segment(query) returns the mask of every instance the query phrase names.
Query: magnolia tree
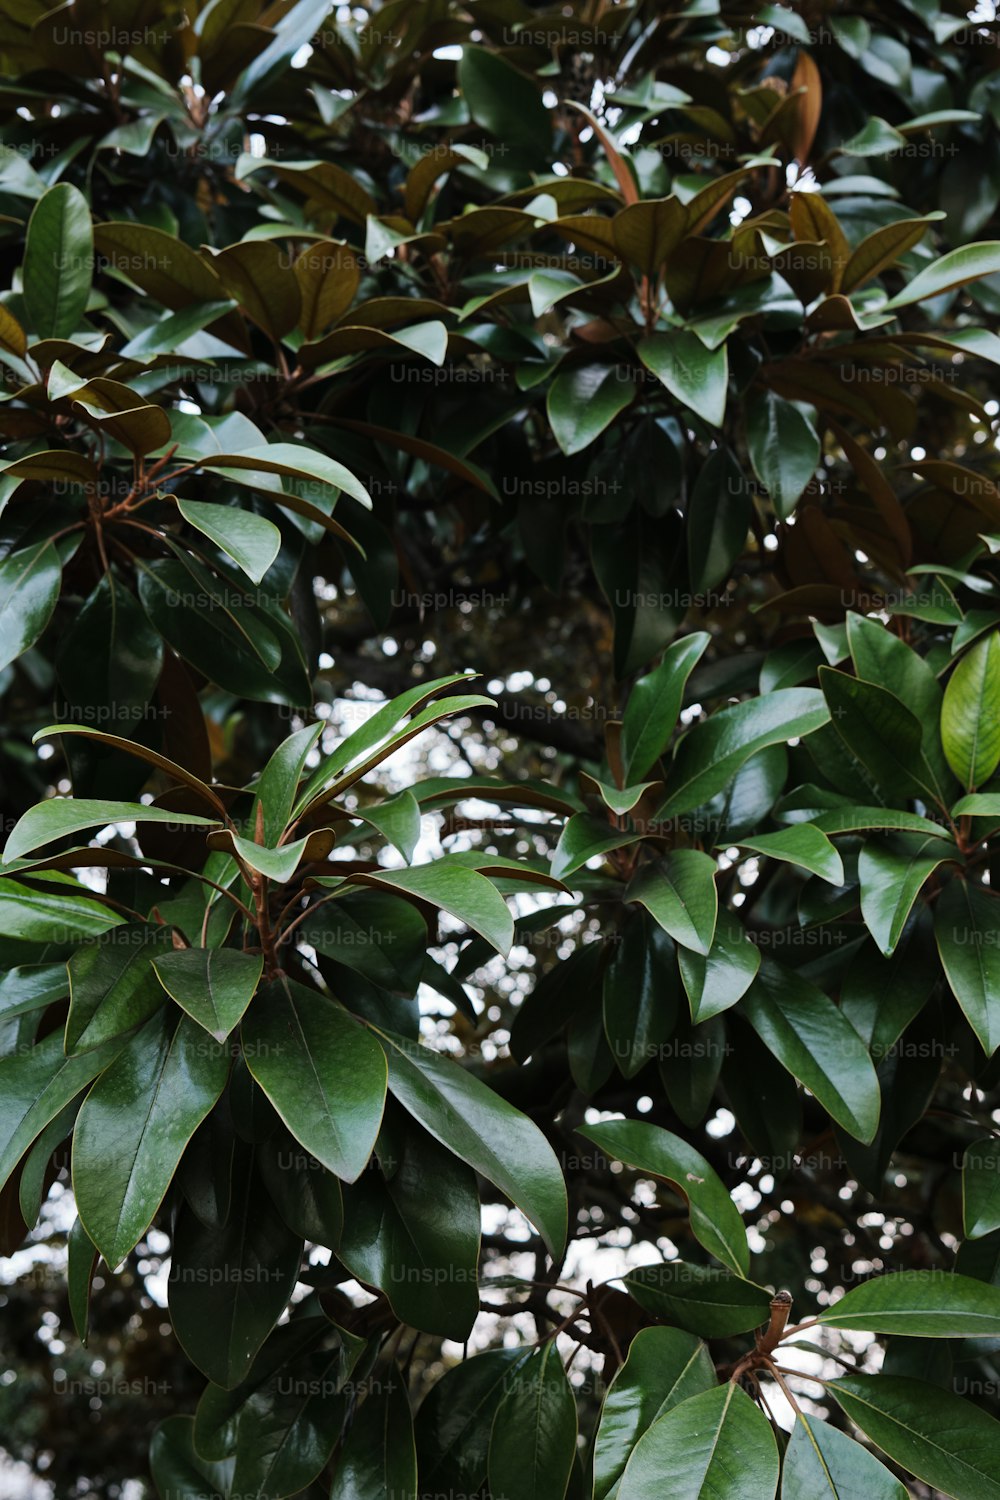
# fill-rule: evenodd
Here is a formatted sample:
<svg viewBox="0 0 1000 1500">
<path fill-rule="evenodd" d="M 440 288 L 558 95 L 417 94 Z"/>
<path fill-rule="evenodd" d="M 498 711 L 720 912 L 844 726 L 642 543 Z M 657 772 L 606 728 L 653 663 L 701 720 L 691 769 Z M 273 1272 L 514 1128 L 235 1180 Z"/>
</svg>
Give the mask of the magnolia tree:
<svg viewBox="0 0 1000 1500">
<path fill-rule="evenodd" d="M 190 1500 L 782 1500 L 1000 1497 L 1000 844 L 1000 512 L 995 385 L 1000 356 L 1000 76 L 991 6 L 795 4 L 395 0 L 371 7 L 253 0 L 23 0 L 0 16 L 0 240 L 8 273 L 0 303 L 0 766 L 6 837 L 0 886 L 0 1185 L 7 1493 Z"/>
</svg>

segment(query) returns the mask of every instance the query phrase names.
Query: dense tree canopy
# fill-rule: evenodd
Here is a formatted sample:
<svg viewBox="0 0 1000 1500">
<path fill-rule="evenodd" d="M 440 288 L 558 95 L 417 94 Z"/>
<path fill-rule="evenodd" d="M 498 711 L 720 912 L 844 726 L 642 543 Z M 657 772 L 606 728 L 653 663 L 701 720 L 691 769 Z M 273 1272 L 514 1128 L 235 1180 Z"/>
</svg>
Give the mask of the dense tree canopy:
<svg viewBox="0 0 1000 1500">
<path fill-rule="evenodd" d="M 0 883 L 0 1214 L 4 1484 L 42 1495 L 197 1500 L 843 1500 L 1000 1498 L 1000 482 L 996 375 L 1000 360 L 1000 36 L 991 5 L 882 0 L 741 6 L 724 0 L 428 0 L 332 7 L 327 0 L 19 0 L 0 15 L 0 698 L 4 847 Z"/>
</svg>

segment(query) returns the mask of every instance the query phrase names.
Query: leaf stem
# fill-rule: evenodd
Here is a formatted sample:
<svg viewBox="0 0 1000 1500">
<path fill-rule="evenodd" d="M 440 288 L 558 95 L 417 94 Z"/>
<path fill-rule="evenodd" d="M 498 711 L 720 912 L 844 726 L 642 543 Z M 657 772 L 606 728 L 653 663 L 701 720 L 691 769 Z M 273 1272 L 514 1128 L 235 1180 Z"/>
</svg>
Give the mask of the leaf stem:
<svg viewBox="0 0 1000 1500">
<path fill-rule="evenodd" d="M 765 1368 L 776 1382 L 797 1416 L 802 1415 L 798 1402 L 786 1383 L 778 1366 L 768 1358 Z"/>
</svg>

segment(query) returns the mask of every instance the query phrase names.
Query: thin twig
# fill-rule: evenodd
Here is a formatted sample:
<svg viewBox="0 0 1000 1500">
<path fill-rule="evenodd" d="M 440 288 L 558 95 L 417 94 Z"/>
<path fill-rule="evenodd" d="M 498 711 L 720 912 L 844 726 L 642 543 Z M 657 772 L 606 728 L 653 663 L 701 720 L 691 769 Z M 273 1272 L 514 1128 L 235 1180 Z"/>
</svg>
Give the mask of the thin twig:
<svg viewBox="0 0 1000 1500">
<path fill-rule="evenodd" d="M 795 1397 L 787 1385 L 777 1365 L 768 1359 L 765 1368 L 776 1382 L 797 1416 L 801 1416 L 801 1409 Z"/>
</svg>

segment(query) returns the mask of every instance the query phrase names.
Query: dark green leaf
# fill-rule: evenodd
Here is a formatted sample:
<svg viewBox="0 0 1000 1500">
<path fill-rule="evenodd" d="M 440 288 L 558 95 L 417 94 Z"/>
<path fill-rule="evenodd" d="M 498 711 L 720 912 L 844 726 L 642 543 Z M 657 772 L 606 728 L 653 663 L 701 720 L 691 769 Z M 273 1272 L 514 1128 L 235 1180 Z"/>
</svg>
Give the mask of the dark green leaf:
<svg viewBox="0 0 1000 1500">
<path fill-rule="evenodd" d="M 74 1057 L 66 1057 L 63 1052 L 61 1032 L 51 1032 L 37 1045 L 0 1060 L 0 1186 L 4 1185 L 37 1136 L 112 1060 L 121 1045 L 115 1042 Z"/>
<path fill-rule="evenodd" d="M 821 694 L 812 688 L 780 689 L 761 698 L 733 705 L 692 728 L 681 740 L 673 763 L 667 774 L 667 796 L 657 815 L 662 818 L 675 816 L 708 800 L 721 790 L 745 762 L 763 748 L 809 734 L 827 722 L 829 715 Z"/>
<path fill-rule="evenodd" d="M 687 514 L 687 534 L 688 560 L 692 592 L 709 593 L 725 583 L 746 542 L 752 507 L 752 482 L 748 481 L 729 447 L 719 447 L 710 453 L 702 464 L 688 501 Z"/>
<path fill-rule="evenodd" d="M 658 1061 L 660 1077 L 671 1107 L 682 1123 L 694 1130 L 702 1125 L 714 1096 L 724 1058 L 732 1049 L 726 1038 L 726 1026 L 718 1015 L 694 1025 L 686 1016 L 681 1016 L 672 1039 L 662 1047 Z"/>
<path fill-rule="evenodd" d="M 939 1270 L 907 1270 L 874 1277 L 849 1291 L 830 1308 L 820 1312 L 819 1322 L 835 1327 L 911 1336 L 948 1338 L 996 1336 L 1000 1331 L 1000 1289 L 970 1277 Z"/>
<path fill-rule="evenodd" d="M 750 401 L 746 409 L 748 451 L 755 474 L 767 490 L 779 518 L 785 519 L 794 511 L 795 505 L 817 470 L 820 456 L 820 441 L 814 422 L 815 413 L 768 390 Z"/>
<path fill-rule="evenodd" d="M 155 960 L 152 967 L 164 990 L 208 1033 L 221 1042 L 235 1029 L 257 989 L 263 967 L 263 956 L 226 949 L 195 948 L 169 952 Z"/>
<path fill-rule="evenodd" d="M 628 887 L 624 900 L 637 902 L 646 908 L 659 925 L 679 943 L 703 955 L 708 955 L 712 947 L 718 911 L 718 897 L 715 882 L 716 862 L 702 851 L 681 849 L 670 852 L 654 866 L 646 866 Z"/>
<path fill-rule="evenodd" d="M 937 785 L 943 790 L 950 786 L 951 775 L 942 745 L 940 725 L 943 694 L 936 673 L 928 660 L 920 655 L 883 624 L 852 612 L 847 612 L 847 640 L 857 677 L 880 686 L 888 686 L 915 716 L 921 725 L 923 753 Z"/>
<path fill-rule="evenodd" d="M 535 1350 L 512 1375 L 494 1416 L 488 1452 L 488 1475 L 492 1495 L 516 1494 L 524 1500 L 564 1500 L 576 1451 L 577 1427 L 576 1403 L 554 1338 Z"/>
<path fill-rule="evenodd" d="M 675 727 L 682 703 L 687 680 L 703 654 L 710 639 L 706 632 L 696 632 L 679 639 L 665 651 L 659 666 L 634 683 L 622 723 L 621 749 L 625 785 L 642 780 L 663 752 Z"/>
<path fill-rule="evenodd" d="M 183 560 L 160 559 L 142 566 L 139 576 L 139 599 L 152 625 L 183 659 L 227 691 L 256 701 L 301 704 L 309 699 L 309 687 L 299 644 L 286 618 L 256 602 L 248 582 L 245 594 L 197 565 L 187 553 Z"/>
<path fill-rule="evenodd" d="M 56 664 L 63 700 L 72 712 L 65 715 L 83 722 L 114 722 L 124 728 L 126 737 L 141 733 L 163 666 L 163 641 L 150 625 L 133 593 L 110 573 L 103 577 L 61 637 Z M 97 797 L 129 796 L 140 789 L 148 775 L 139 759 L 127 762 L 114 749 L 70 735 L 64 744 L 75 792 Z M 133 779 L 131 784 L 123 781 L 123 774 Z"/>
<path fill-rule="evenodd" d="M 121 919 L 97 901 L 83 894 L 83 888 L 71 882 L 66 894 L 37 891 L 12 879 L 0 879 L 0 928 L 9 939 L 46 943 L 51 941 L 61 945 L 101 933 L 121 924 Z"/>
<path fill-rule="evenodd" d="M 287 1304 L 299 1272 L 303 1242 L 280 1220 L 255 1176 L 252 1148 L 239 1146 L 234 1167 L 231 1212 L 222 1228 L 207 1228 L 188 1210 L 182 1211 L 175 1228 L 168 1291 L 169 1310 L 174 1331 L 188 1358 L 215 1383 L 229 1390 L 245 1379 L 257 1352 Z"/>
<path fill-rule="evenodd" d="M 675 397 L 713 427 L 721 427 L 724 421 L 728 386 L 728 356 L 725 342 L 710 351 L 694 332 L 678 329 L 666 334 L 655 334 L 641 340 L 637 346 L 637 352 L 642 362 Z"/>
<path fill-rule="evenodd" d="M 341 1330 L 342 1341 L 329 1348 L 304 1350 L 258 1380 L 256 1360 L 247 1384 L 254 1386 L 237 1408 L 235 1442 L 235 1465 L 228 1495 L 254 1496 L 256 1500 L 280 1500 L 303 1491 L 324 1469 L 343 1428 L 348 1396 L 340 1391 L 364 1344 Z M 200 1406 L 195 1430 L 197 1439 L 204 1410 Z M 242 1390 L 233 1393 L 234 1404 Z"/>
<path fill-rule="evenodd" d="M 421 824 L 420 808 L 412 792 L 407 789 L 396 796 L 379 804 L 359 809 L 356 815 L 377 829 L 409 864 L 420 838 Z"/>
<path fill-rule="evenodd" d="M 93 271 L 93 236 L 90 207 L 79 189 L 67 183 L 60 183 L 48 189 L 35 206 L 28 225 L 23 274 L 25 303 L 35 332 L 40 338 L 67 338 L 78 329 L 89 298 Z"/>
<path fill-rule="evenodd" d="M 33 737 L 33 743 L 56 735 L 71 738 L 80 737 L 106 747 L 122 751 L 161 770 L 173 780 L 188 787 L 197 794 L 199 800 L 212 806 L 221 814 L 225 806 L 217 792 L 197 775 L 163 754 L 138 741 L 134 741 L 96 729 L 84 724 L 56 724 L 38 731 Z M 76 805 L 81 806 L 81 799 L 76 798 Z"/>
<path fill-rule="evenodd" d="M 635 387 L 628 368 L 603 364 L 570 365 L 560 370 L 550 388 L 547 400 L 547 412 L 552 431 L 563 454 L 569 457 L 589 447 L 596 439 L 634 399 Z"/>
<path fill-rule="evenodd" d="M 660 1055 L 674 1028 L 677 1010 L 677 976 L 673 945 L 667 934 L 642 913 L 625 925 L 604 975 L 602 1000 L 605 1033 L 617 1066 L 626 1078 L 632 1078 Z M 581 995 L 578 978 L 569 1000 L 573 1011 L 579 1012 Z M 557 977 L 566 964 L 560 964 L 550 977 Z"/>
<path fill-rule="evenodd" d="M 773 1500 L 777 1489 L 779 1470 L 778 1450 L 770 1424 L 738 1384 L 729 1382 L 688 1398 L 656 1420 L 639 1441 L 624 1471 L 617 1500 L 662 1500 L 664 1475 L 669 1475 L 674 1494 L 694 1500 Z"/>
<path fill-rule="evenodd" d="M 341 491 L 350 495 L 366 508 L 371 508 L 371 498 L 358 479 L 342 464 L 317 450 L 298 444 L 279 442 L 249 448 L 241 452 L 214 454 L 202 460 L 202 467 L 222 470 L 238 481 L 251 483 L 244 471 L 254 471 L 258 474 L 288 476 L 313 482 L 320 487 L 320 494 L 333 492 L 334 498 Z"/>
<path fill-rule="evenodd" d="M 511 1029 L 511 1052 L 522 1063 L 536 1053 L 563 1029 L 591 995 L 600 976 L 602 944 L 588 942 L 540 975 L 531 991 L 519 1005 Z M 530 931 L 521 935 L 529 943 L 534 934 Z M 627 1049 L 630 1054 L 633 1048 L 630 1041 Z M 634 1014 L 634 1005 L 630 1005 L 630 1014 Z"/>
<path fill-rule="evenodd" d="M 463 1342 L 468 1336 L 479 1311 L 478 1264 L 480 1245 L 480 1204 L 475 1174 L 434 1139 L 407 1122 L 403 1128 L 389 1134 L 390 1160 L 383 1160 L 385 1177 L 370 1170 L 345 1192 L 346 1222 L 338 1254 L 359 1282 L 384 1292 L 397 1316 L 408 1325 Z"/>
<path fill-rule="evenodd" d="M 826 835 L 810 823 L 798 823 L 778 832 L 761 834 L 754 838 L 740 838 L 739 843 L 741 848 L 798 866 L 835 886 L 843 886 L 845 882 L 843 863 L 839 854 Z"/>
<path fill-rule="evenodd" d="M 783 968 L 771 959 L 763 959 L 758 975 L 742 1001 L 743 1011 L 763 1041 L 792 1075 L 807 1087 L 836 1121 L 858 1140 L 871 1141 L 878 1126 L 880 1098 L 876 1075 L 865 1047 L 849 1022 L 826 995 L 800 974 Z"/>
<path fill-rule="evenodd" d="M 464 44 L 458 71 L 459 87 L 475 122 L 517 152 L 534 159 L 547 149 L 551 131 L 550 119 L 535 83 L 514 67 L 501 54 L 483 47 Z"/>
<path fill-rule="evenodd" d="M 178 510 L 193 527 L 214 542 L 233 559 L 255 583 L 260 583 L 276 557 L 281 545 L 281 533 L 273 522 L 250 511 L 225 506 L 177 499 Z"/>
<path fill-rule="evenodd" d="M 69 980 L 66 964 L 52 964 L 16 966 L 8 970 L 0 980 L 0 1020 L 7 1020 L 46 1006 L 52 1001 L 61 999 L 69 993 Z"/>
<path fill-rule="evenodd" d="M 966 1150 L 962 1166 L 963 1213 L 965 1234 L 969 1239 L 979 1238 L 1000 1228 L 1000 1140 L 991 1136 L 972 1143 Z"/>
<path fill-rule="evenodd" d="M 290 979 L 275 980 L 261 989 L 242 1026 L 244 1051 L 252 1074 L 296 1139 L 332 1172 L 346 1181 L 355 1181 L 369 1161 L 382 1117 L 386 1086 L 386 1066 L 379 1047 L 371 1035 L 336 1002 Z"/>
<path fill-rule="evenodd" d="M 77 1216 L 67 1236 L 67 1289 L 74 1329 L 82 1344 L 88 1343 L 91 1285 L 98 1258 L 98 1251 L 84 1229 L 81 1219 Z"/>
<path fill-rule="evenodd" d="M 637 841 L 638 834 L 615 828 L 607 822 L 586 813 L 577 813 L 572 816 L 564 826 L 552 858 L 552 874 L 561 880 L 576 872 L 592 858 Z"/>
<path fill-rule="evenodd" d="M 565 1186 L 556 1156 L 539 1129 L 481 1081 L 449 1059 L 396 1035 L 386 1034 L 381 1037 L 389 1063 L 389 1087 L 394 1096 L 432 1135 L 512 1198 L 542 1234 L 554 1255 L 565 1241 L 567 1207 Z"/>
<path fill-rule="evenodd" d="M 827 1388 L 850 1418 L 881 1450 L 907 1471 L 960 1500 L 1000 1500 L 1000 1424 L 979 1407 L 937 1387 L 905 1377 L 852 1374 L 835 1379 Z"/>
<path fill-rule="evenodd" d="M 771 1294 L 762 1288 L 725 1270 L 679 1261 L 673 1261 L 643 1267 L 623 1277 L 624 1285 L 639 1304 L 655 1316 L 680 1328 L 705 1337 L 722 1337 L 745 1332 L 768 1321 Z"/>
<path fill-rule="evenodd" d="M 612 1120 L 601 1124 L 581 1127 L 579 1133 L 593 1141 L 610 1155 L 639 1170 L 664 1178 L 688 1200 L 692 1233 L 707 1250 L 736 1274 L 745 1277 L 749 1275 L 749 1250 L 741 1216 L 718 1176 L 702 1155 L 678 1136 L 657 1126 L 642 1121 Z"/>
<path fill-rule="evenodd" d="M 93 1086 L 80 1111 L 74 1135 L 73 1187 L 80 1216 L 88 1234 L 110 1267 L 117 1267 L 149 1227 L 163 1199 L 190 1138 L 220 1096 L 228 1074 L 228 1056 L 184 1015 L 174 1029 L 166 1012 L 154 1017 L 125 1047 Z"/>
<path fill-rule="evenodd" d="M 524 1349 L 505 1348 L 492 1350 L 454 1365 L 433 1385 L 419 1411 L 416 1424 L 416 1438 L 421 1486 L 433 1494 L 474 1496 L 486 1480 L 490 1428 L 494 1414 L 514 1368 L 526 1358 Z"/>
<path fill-rule="evenodd" d="M 996 940 L 1000 927 L 1000 899 L 973 880 L 953 879 L 944 888 L 935 905 L 934 929 L 939 955 L 950 987 L 987 1055 L 991 1057 L 1000 1044 L 1000 946 Z"/>
<path fill-rule="evenodd" d="M 260 776 L 249 788 L 255 795 L 254 819 L 259 805 L 263 821 L 264 843 L 271 847 L 276 847 L 291 818 L 307 759 L 321 737 L 323 725 L 319 723 L 302 729 L 292 734 L 274 751 Z"/>
<path fill-rule="evenodd" d="M 0 565 L 0 670 L 16 659 L 38 640 L 49 622 L 59 596 L 62 574 L 62 565 L 56 546 L 46 539 L 29 547 L 11 554 Z"/>
<path fill-rule="evenodd" d="M 8 839 L 4 852 L 7 862 L 73 833 L 92 828 L 102 828 L 112 823 L 155 822 L 184 827 L 211 827 L 214 819 L 145 804 L 56 797 L 45 801 L 28 810 L 15 825 Z"/>
<path fill-rule="evenodd" d="M 233 1461 L 228 1459 L 214 1462 L 202 1458 L 194 1447 L 194 1419 L 188 1416 L 170 1416 L 160 1423 L 153 1433 L 150 1445 L 150 1469 L 160 1500 L 221 1500 L 229 1494 L 233 1471 Z"/>
<path fill-rule="evenodd" d="M 163 997 L 151 967 L 152 957 L 168 952 L 171 946 L 169 934 L 165 928 L 143 923 L 130 923 L 113 929 L 95 940 L 81 945 L 68 962 L 68 973 L 71 998 L 65 1033 L 65 1049 L 68 1054 L 86 1051 L 139 1025 L 163 1005 Z"/>
<path fill-rule="evenodd" d="M 930 913 L 924 910 L 905 929 L 890 959 L 883 957 L 870 940 L 866 940 L 851 962 L 841 988 L 841 1008 L 876 1060 L 886 1055 L 926 1002 L 939 975 L 931 933 Z"/>
<path fill-rule="evenodd" d="M 302 1148 L 287 1131 L 277 1130 L 258 1147 L 258 1163 L 261 1175 L 274 1203 L 288 1227 L 302 1238 L 335 1250 L 340 1245 L 344 1214 L 341 1182 L 313 1156 Z"/>
<path fill-rule="evenodd" d="M 807 1413 L 799 1411 L 785 1455 L 782 1474 L 781 1500 L 799 1500 L 807 1495 L 812 1500 L 850 1500 L 854 1495 L 869 1500 L 907 1500 L 908 1491 L 865 1447 L 837 1429 Z"/>
<path fill-rule="evenodd" d="M 870 838 L 862 849 L 858 862 L 862 916 L 879 950 L 887 957 L 892 955 L 919 894 L 932 874 L 945 862 L 959 859 L 958 851 L 937 838 L 900 835 L 891 840 Z"/>
<path fill-rule="evenodd" d="M 637 1442 L 655 1420 L 690 1396 L 712 1388 L 716 1383 L 715 1370 L 704 1342 L 691 1335 L 672 1328 L 643 1328 L 631 1342 L 626 1360 L 613 1379 L 604 1401 L 594 1443 L 594 1500 L 613 1500 L 627 1462 Z"/>
<path fill-rule="evenodd" d="M 302 935 L 318 952 L 361 974 L 378 986 L 393 993 L 410 996 L 416 993 L 424 967 L 428 937 L 426 924 L 420 910 L 413 904 L 395 895 L 375 889 L 350 889 L 341 897 L 317 907 L 302 924 Z"/>
<path fill-rule="evenodd" d="M 711 947 L 707 955 L 685 947 L 677 949 L 680 974 L 689 1000 L 692 1022 L 703 1022 L 736 1004 L 745 993 L 760 968 L 760 950 L 745 932 L 737 917 L 724 907 L 719 913 Z"/>
<path fill-rule="evenodd" d="M 423 709 L 427 705 L 434 719 L 450 712 L 449 699 L 428 705 L 429 700 L 445 689 L 470 680 L 466 673 L 455 673 L 429 682 L 421 683 L 381 705 L 355 730 L 344 738 L 330 754 L 322 757 L 319 764 L 308 778 L 295 810 L 301 811 L 332 786 L 341 784 L 345 772 L 352 774 L 359 768 L 369 768 L 405 741 L 417 723 L 425 721 Z M 393 733 L 410 714 L 414 716 L 403 730 Z"/>
<path fill-rule="evenodd" d="M 417 1460 L 412 1419 L 404 1382 L 393 1366 L 391 1376 L 368 1395 L 356 1414 L 339 1456 L 329 1500 L 417 1500 Z"/>
<path fill-rule="evenodd" d="M 818 676 L 829 707 L 832 725 L 844 743 L 874 780 L 875 787 L 899 801 L 899 793 L 933 799 L 935 794 L 933 774 L 923 755 L 921 723 L 896 696 L 884 687 L 858 679 L 828 667 L 820 667 Z"/>
<path fill-rule="evenodd" d="M 384 869 L 357 877 L 362 883 L 403 892 L 432 903 L 483 936 L 501 954 L 507 954 L 513 940 L 513 920 L 504 900 L 493 883 L 480 873 L 450 860 L 447 856 L 432 863 L 401 870 Z"/>
</svg>

